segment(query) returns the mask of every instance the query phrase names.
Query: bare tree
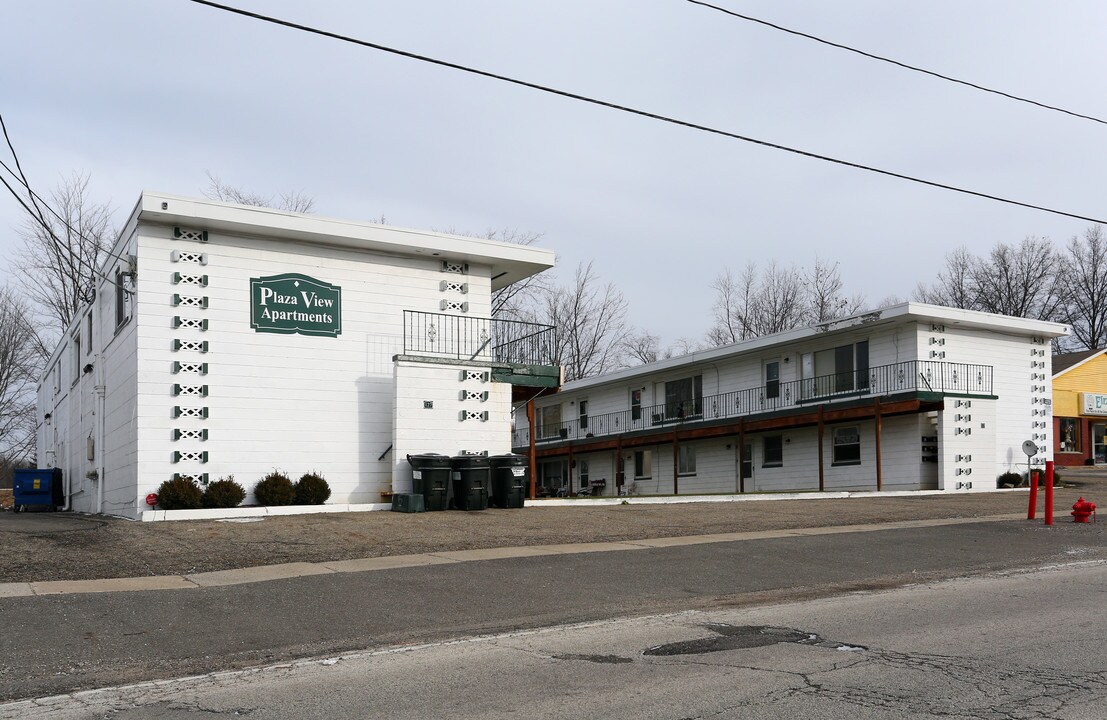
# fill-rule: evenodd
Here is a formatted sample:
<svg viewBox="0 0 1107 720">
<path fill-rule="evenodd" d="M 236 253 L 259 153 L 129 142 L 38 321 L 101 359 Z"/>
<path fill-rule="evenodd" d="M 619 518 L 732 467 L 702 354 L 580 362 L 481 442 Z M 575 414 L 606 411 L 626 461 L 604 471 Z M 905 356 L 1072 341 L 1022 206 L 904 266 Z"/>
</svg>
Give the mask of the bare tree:
<svg viewBox="0 0 1107 720">
<path fill-rule="evenodd" d="M 20 278 L 20 283 L 26 295 L 39 309 L 51 334 L 59 334 L 65 331 L 78 308 L 91 301 L 99 266 L 113 238 L 112 209 L 107 203 L 97 204 L 89 198 L 89 175 L 74 174 L 63 181 L 50 195 L 49 208 L 32 196 L 28 204 L 32 211 L 17 232 L 23 242 L 13 264 Z"/>
<path fill-rule="evenodd" d="M 808 318 L 808 298 L 802 273 L 793 267 L 785 268 L 772 262 L 761 271 L 751 262 L 738 278 L 728 269 L 711 284 L 717 295 L 713 308 L 715 323 L 707 334 L 707 342 L 713 346 L 719 346 L 790 329 L 804 324 Z"/>
<path fill-rule="evenodd" d="M 998 243 L 987 257 L 973 264 L 972 285 L 975 296 L 975 309 L 998 314 L 1047 320 L 1058 318 L 1064 303 L 1058 276 L 1061 257 L 1049 239 L 1028 236 L 1017 246 Z"/>
<path fill-rule="evenodd" d="M 820 323 L 848 316 L 863 309 L 865 302 L 864 297 L 858 294 L 848 297 L 843 294 L 843 286 L 838 262 L 831 263 L 817 256 L 813 268 L 803 273 L 806 286 L 808 310 L 808 320 L 812 323 Z"/>
<path fill-rule="evenodd" d="M 491 314 L 493 318 L 519 319 L 527 308 L 533 306 L 539 294 L 548 286 L 549 276 L 548 271 L 543 271 L 495 291 L 492 296 Z M 488 229 L 483 236 L 485 239 L 527 246 L 534 244 L 542 238 L 542 233 L 503 228 L 499 230 Z"/>
<path fill-rule="evenodd" d="M 946 264 L 933 285 L 928 286 L 920 282 L 914 293 L 914 298 L 920 302 L 962 309 L 973 309 L 975 305 L 975 291 L 973 285 L 973 277 L 977 261 L 964 246 L 946 255 Z"/>
<path fill-rule="evenodd" d="M 652 334 L 645 330 L 629 332 L 624 342 L 625 353 L 628 363 L 635 365 L 649 364 L 665 358 L 660 347 L 660 337 Z"/>
<path fill-rule="evenodd" d="M 601 284 L 590 263 L 586 265 L 578 265 L 572 284 L 565 286 L 551 286 L 544 291 L 535 319 L 554 325 L 557 333 L 556 344 L 551 350 L 554 358 L 564 369 L 566 381 L 598 375 L 623 366 L 623 355 L 628 330 L 626 325 L 627 305 L 625 298 L 613 283 Z"/>
<path fill-rule="evenodd" d="M 30 459 L 35 445 L 36 380 L 40 373 L 45 355 L 28 304 L 9 288 L 0 286 L 0 456 L 14 462 Z"/>
<path fill-rule="evenodd" d="M 265 207 L 306 214 L 311 213 L 314 208 L 314 198 L 299 191 L 292 191 L 285 193 L 280 193 L 276 196 L 256 193 L 224 183 L 220 178 L 207 171 L 209 183 L 207 187 L 203 192 L 204 196 L 210 199 L 250 206 Z"/>
<path fill-rule="evenodd" d="M 1072 327 L 1072 339 L 1077 347 L 1085 349 L 1099 349 L 1107 346 L 1107 241 L 1102 226 L 1095 225 L 1085 231 L 1083 238 L 1073 237 L 1068 244 L 1059 273 L 1062 283 L 1066 288 L 1063 318 Z"/>
</svg>

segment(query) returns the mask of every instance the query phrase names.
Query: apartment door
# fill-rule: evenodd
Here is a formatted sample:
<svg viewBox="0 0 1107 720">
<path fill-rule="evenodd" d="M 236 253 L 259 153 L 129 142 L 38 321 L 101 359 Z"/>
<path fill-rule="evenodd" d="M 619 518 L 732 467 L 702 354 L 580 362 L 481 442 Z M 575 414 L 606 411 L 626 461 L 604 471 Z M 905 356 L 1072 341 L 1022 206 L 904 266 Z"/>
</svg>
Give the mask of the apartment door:
<svg viewBox="0 0 1107 720">
<path fill-rule="evenodd" d="M 745 443 L 739 447 L 739 453 L 736 459 L 736 492 L 743 493 L 747 491 L 747 481 L 752 480 L 753 474 L 752 447 L 752 443 Z"/>
</svg>

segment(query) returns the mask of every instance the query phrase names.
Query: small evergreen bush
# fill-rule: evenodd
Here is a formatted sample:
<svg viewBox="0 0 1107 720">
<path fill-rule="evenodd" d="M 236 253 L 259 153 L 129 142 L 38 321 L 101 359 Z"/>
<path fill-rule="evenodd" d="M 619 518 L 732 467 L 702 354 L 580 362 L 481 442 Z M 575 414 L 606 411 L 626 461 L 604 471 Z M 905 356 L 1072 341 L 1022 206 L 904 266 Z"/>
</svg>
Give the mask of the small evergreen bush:
<svg viewBox="0 0 1107 720">
<path fill-rule="evenodd" d="M 201 507 L 202 497 L 202 491 L 197 482 L 191 478 L 185 477 L 180 477 L 162 482 L 157 491 L 157 505 L 166 510 L 191 509 L 197 509 Z"/>
<path fill-rule="evenodd" d="M 295 487 L 287 475 L 279 471 L 274 471 L 263 478 L 254 488 L 254 494 L 259 504 L 266 506 L 281 506 L 294 504 L 296 497 Z"/>
<path fill-rule="evenodd" d="M 1001 488 L 1005 485 L 1009 485 L 1012 487 L 1017 487 L 1023 484 L 1023 476 L 1015 472 L 1008 471 L 1000 475 L 997 480 L 997 487 Z"/>
<path fill-rule="evenodd" d="M 324 504 L 331 494 L 330 486 L 323 477 L 316 473 L 307 473 L 300 478 L 295 487 L 296 505 L 319 505 Z"/>
<path fill-rule="evenodd" d="M 246 493 L 243 487 L 235 481 L 233 475 L 221 478 L 208 484 L 202 495 L 202 505 L 206 508 L 231 508 L 236 507 L 245 499 Z"/>
</svg>

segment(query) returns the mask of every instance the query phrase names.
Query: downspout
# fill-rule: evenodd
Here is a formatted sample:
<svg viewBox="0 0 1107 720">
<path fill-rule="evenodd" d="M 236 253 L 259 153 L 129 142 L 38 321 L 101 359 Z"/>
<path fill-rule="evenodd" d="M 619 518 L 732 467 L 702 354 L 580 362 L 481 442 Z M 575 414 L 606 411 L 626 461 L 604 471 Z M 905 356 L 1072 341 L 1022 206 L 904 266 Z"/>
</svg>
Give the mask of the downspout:
<svg viewBox="0 0 1107 720">
<path fill-rule="evenodd" d="M 95 387 L 96 397 L 96 430 L 95 449 L 97 469 L 97 485 L 96 508 L 97 514 L 102 514 L 105 478 L 105 427 L 106 387 L 104 383 L 101 354 L 97 359 L 96 369 L 98 382 Z"/>
</svg>

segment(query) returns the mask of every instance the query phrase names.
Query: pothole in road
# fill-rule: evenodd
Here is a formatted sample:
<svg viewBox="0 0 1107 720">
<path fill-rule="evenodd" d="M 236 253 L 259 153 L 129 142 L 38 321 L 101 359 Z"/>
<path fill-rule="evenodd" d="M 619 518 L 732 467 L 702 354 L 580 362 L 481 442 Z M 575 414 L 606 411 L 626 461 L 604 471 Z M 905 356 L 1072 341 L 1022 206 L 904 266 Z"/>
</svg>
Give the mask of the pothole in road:
<svg viewBox="0 0 1107 720">
<path fill-rule="evenodd" d="M 701 625 L 714 632 L 714 636 L 666 644 L 652 647 L 645 650 L 644 655 L 667 656 L 707 653 L 767 646 L 780 643 L 787 643 L 822 647 L 851 652 L 866 650 L 865 646 L 826 640 L 815 634 L 791 628 L 752 625 L 744 626 L 735 626 L 719 623 Z"/>
</svg>

